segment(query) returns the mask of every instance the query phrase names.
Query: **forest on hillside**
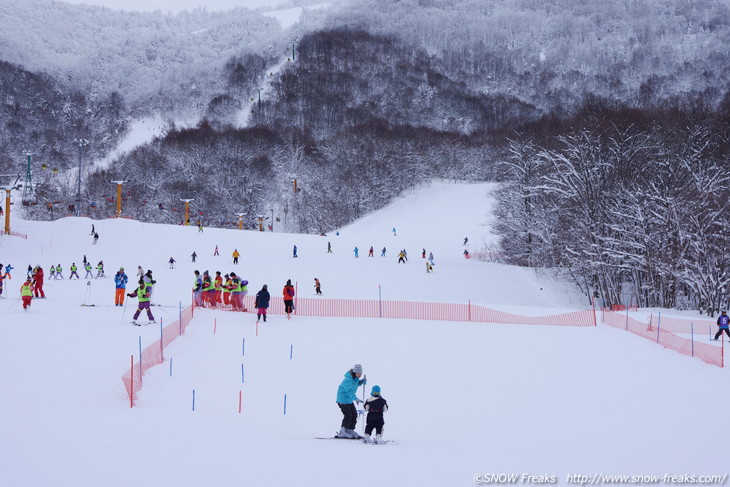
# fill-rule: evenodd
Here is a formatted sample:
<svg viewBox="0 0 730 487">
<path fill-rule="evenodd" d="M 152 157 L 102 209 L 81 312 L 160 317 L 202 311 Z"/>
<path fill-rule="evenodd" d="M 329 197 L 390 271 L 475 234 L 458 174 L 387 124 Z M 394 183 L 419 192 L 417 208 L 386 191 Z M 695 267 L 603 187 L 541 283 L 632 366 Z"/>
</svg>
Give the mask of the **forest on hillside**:
<svg viewBox="0 0 730 487">
<path fill-rule="evenodd" d="M 590 296 L 599 296 L 604 302 L 714 309 L 727 305 L 730 274 L 723 234 L 728 221 L 728 147 L 730 3 L 726 0 L 691 1 L 505 0 L 362 0 L 328 12 L 305 12 L 300 26 L 278 38 L 276 26 L 238 9 L 229 17 L 205 13 L 127 18 L 116 12 L 103 27 L 75 32 L 106 17 L 105 9 L 84 10 L 77 23 L 62 22 L 45 37 L 59 42 L 46 47 L 36 39 L 23 45 L 16 34 L 0 34 L 0 45 L 11 48 L 13 62 L 0 65 L 0 169 L 19 166 L 21 145 L 62 168 L 58 175 L 41 177 L 36 189 L 37 203 L 26 208 L 32 218 L 54 218 L 73 209 L 97 218 L 113 216 L 117 201 L 110 180 L 124 180 L 124 215 L 146 221 L 181 223 L 181 198 L 193 198 L 193 218 L 207 225 L 235 226 L 239 215 L 271 214 L 287 232 L 321 233 L 345 224 L 383 206 L 403 192 L 436 178 L 503 182 L 499 210 L 503 243 L 497 253 L 510 263 L 563 270 Z M 111 167 L 85 174 L 81 198 L 76 198 L 75 162 L 79 157 L 100 158 L 115 146 L 136 114 L 163 113 L 172 120 L 166 134 L 119 157 Z M 265 79 L 272 89 L 253 107 L 246 128 L 235 125 L 236 116 Z M 174 123 L 176 113 L 201 117 L 196 127 L 182 129 Z M 270 68 L 285 58 L 289 59 L 275 75 Z M 90 141 L 79 153 L 78 138 Z M 30 29 L 48 25 L 41 17 Z M 30 13 L 18 6 L 17 19 Z"/>
</svg>

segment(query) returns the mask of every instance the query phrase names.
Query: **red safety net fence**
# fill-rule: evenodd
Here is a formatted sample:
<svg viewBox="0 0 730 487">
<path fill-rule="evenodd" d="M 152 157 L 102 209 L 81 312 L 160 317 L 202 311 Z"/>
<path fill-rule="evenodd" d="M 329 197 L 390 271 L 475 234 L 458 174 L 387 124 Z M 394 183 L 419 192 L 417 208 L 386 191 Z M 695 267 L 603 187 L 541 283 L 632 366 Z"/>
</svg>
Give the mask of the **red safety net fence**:
<svg viewBox="0 0 730 487">
<path fill-rule="evenodd" d="M 602 313 L 602 320 L 605 324 L 628 331 L 653 341 L 660 345 L 686 355 L 698 358 L 709 364 L 724 367 L 724 345 L 719 346 L 708 343 L 707 339 L 699 338 L 699 336 L 704 337 L 704 333 L 699 333 L 700 329 L 707 329 L 708 321 L 696 322 L 674 318 L 665 318 L 659 319 L 652 316 L 646 323 L 630 317 L 626 313 L 621 314 L 604 309 Z M 674 333 L 689 334 L 689 338 L 678 336 Z"/>
<path fill-rule="evenodd" d="M 544 316 L 525 316 L 508 313 L 473 304 L 377 300 L 314 298 L 295 298 L 294 315 L 301 316 L 332 317 L 407 319 L 476 322 L 569 326 L 592 326 L 596 325 L 594 311 L 586 310 Z M 280 315 L 285 314 L 283 296 L 272 296 L 267 314 Z M 254 295 L 246 295 L 243 299 L 243 304 L 246 311 L 256 313 Z M 222 303 L 212 305 L 206 303 L 201 307 L 226 311 L 243 311 Z"/>
<path fill-rule="evenodd" d="M 130 368 L 122 375 L 122 379 L 128 394 L 130 401 L 130 407 L 133 407 L 135 398 L 142 386 L 142 380 L 144 373 L 152 367 L 163 363 L 164 359 L 164 348 L 166 347 L 179 336 L 184 333 L 193 316 L 193 307 L 190 306 L 180 311 L 179 319 L 163 327 L 160 338 L 143 349 L 138 357 L 136 363 L 134 355 L 130 357 Z"/>
</svg>

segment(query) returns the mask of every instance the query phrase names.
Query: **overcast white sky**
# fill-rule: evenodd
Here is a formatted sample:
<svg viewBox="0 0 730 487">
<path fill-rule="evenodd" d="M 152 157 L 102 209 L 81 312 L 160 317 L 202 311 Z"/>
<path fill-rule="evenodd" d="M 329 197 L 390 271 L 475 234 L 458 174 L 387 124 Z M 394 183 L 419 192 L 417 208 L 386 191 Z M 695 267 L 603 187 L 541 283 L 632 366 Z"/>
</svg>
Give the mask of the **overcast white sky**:
<svg viewBox="0 0 730 487">
<path fill-rule="evenodd" d="M 204 7 L 211 11 L 227 10 L 239 6 L 252 9 L 263 7 L 273 7 L 288 3 L 286 0 L 62 0 L 67 3 L 96 5 L 121 10 L 128 10 L 151 11 L 157 10 L 177 12 L 185 9 L 190 10 L 200 7 Z"/>
</svg>

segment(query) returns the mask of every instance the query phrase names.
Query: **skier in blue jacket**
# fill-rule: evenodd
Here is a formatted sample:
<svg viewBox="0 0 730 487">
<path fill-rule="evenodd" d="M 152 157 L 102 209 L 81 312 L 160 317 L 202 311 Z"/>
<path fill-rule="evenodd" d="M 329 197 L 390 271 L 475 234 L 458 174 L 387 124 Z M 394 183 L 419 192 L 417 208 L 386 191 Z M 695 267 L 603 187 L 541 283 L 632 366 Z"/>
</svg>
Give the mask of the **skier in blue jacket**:
<svg viewBox="0 0 730 487">
<path fill-rule="evenodd" d="M 719 329 L 714 338 L 715 341 L 717 341 L 724 331 L 730 338 L 730 318 L 725 310 L 721 310 L 721 314 L 718 318 L 717 323 Z"/>
<path fill-rule="evenodd" d="M 341 428 L 337 436 L 343 438 L 353 438 L 357 439 L 362 438 L 355 431 L 357 420 L 357 410 L 353 402 L 362 403 L 363 401 L 357 397 L 356 392 L 360 385 L 366 384 L 366 377 L 360 378 L 362 375 L 362 364 L 355 364 L 352 368 L 346 372 L 337 392 L 337 403 L 344 416 L 342 421 Z"/>
</svg>

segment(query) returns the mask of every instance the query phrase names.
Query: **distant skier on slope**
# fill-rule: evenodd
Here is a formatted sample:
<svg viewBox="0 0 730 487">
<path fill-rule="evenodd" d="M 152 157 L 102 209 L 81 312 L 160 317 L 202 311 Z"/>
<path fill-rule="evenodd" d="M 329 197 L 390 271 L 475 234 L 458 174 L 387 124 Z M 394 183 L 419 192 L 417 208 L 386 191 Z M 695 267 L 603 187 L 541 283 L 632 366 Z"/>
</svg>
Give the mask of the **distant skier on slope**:
<svg viewBox="0 0 730 487">
<path fill-rule="evenodd" d="M 725 310 L 722 310 L 720 316 L 718 317 L 717 324 L 719 328 L 714 338 L 715 341 L 717 341 L 724 331 L 730 338 L 730 318 Z"/>
<path fill-rule="evenodd" d="M 316 294 L 319 295 L 323 294 L 322 293 L 321 291 L 321 287 L 320 280 L 319 279 L 315 277 L 314 279 L 315 283 L 314 285 Z"/>
</svg>

